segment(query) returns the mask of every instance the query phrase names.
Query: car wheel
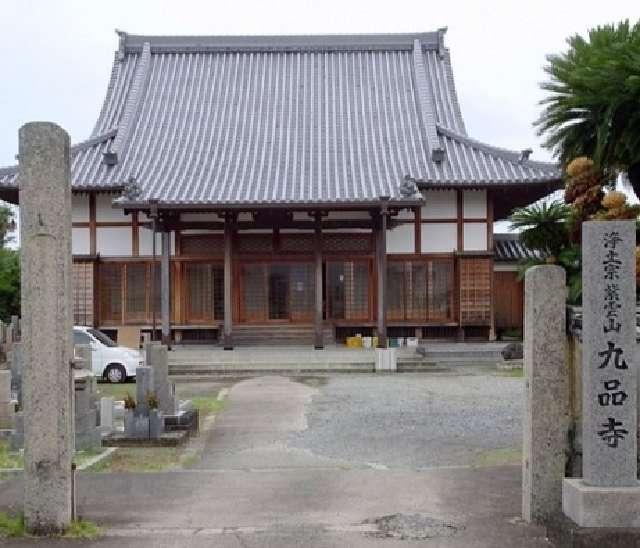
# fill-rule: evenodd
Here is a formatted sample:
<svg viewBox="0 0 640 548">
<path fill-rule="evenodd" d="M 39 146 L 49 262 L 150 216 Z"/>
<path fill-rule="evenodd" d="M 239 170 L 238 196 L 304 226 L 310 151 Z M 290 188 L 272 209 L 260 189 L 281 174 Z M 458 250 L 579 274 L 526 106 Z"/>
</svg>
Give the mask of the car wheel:
<svg viewBox="0 0 640 548">
<path fill-rule="evenodd" d="M 108 366 L 105 372 L 105 378 L 111 383 L 124 383 L 127 377 L 125 368 L 121 365 L 117 364 L 113 364 Z"/>
</svg>

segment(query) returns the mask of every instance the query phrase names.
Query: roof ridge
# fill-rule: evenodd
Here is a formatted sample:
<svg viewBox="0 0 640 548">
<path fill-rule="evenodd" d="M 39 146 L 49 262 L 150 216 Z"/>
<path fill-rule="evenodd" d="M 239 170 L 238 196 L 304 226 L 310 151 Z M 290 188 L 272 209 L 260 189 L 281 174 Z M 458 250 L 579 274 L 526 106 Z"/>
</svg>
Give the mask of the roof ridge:
<svg viewBox="0 0 640 548">
<path fill-rule="evenodd" d="M 429 149 L 429 156 L 432 161 L 439 163 L 444 159 L 444 152 L 437 133 L 436 118 L 436 111 L 427 76 L 422 51 L 422 45 L 420 40 L 416 38 L 413 43 L 413 64 L 416 83 L 416 93 L 418 101 L 418 109 L 420 113 Z"/>
<path fill-rule="evenodd" d="M 139 35 L 118 31 L 120 55 L 129 52 L 140 52 L 145 43 L 149 43 L 153 52 L 185 51 L 248 50 L 267 51 L 336 50 L 391 49 L 411 50 L 415 39 L 420 40 L 423 48 L 440 51 L 443 47 L 444 35 L 447 28 L 442 28 L 435 31 L 416 33 L 376 33 L 334 34 L 291 34 L 255 35 Z"/>
<path fill-rule="evenodd" d="M 512 162 L 518 165 L 523 165 L 542 168 L 559 168 L 559 164 L 552 162 L 537 161 L 526 159 L 521 159 L 521 152 L 491 145 L 478 140 L 445 127 L 440 124 L 436 124 L 437 131 L 452 139 L 456 139 L 468 145 L 484 151 L 488 153 L 493 154 L 507 161 Z"/>
<path fill-rule="evenodd" d="M 150 45 L 147 41 L 143 46 L 142 52 L 130 90 L 117 134 L 115 139 L 108 151 L 104 153 L 104 163 L 108 165 L 113 165 L 117 163 L 120 155 L 131 134 L 132 128 L 137 118 L 143 95 L 149 79 L 150 69 L 150 62 L 151 50 Z"/>
</svg>

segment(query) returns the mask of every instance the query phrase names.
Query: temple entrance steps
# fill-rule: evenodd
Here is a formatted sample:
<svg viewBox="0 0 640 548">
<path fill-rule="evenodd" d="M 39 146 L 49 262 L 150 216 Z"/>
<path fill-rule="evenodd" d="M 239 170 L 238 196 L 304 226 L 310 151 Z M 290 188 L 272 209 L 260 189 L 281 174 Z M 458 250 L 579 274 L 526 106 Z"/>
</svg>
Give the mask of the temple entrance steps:
<svg viewBox="0 0 640 548">
<path fill-rule="evenodd" d="M 233 328 L 233 346 L 240 347 L 304 345 L 314 345 L 314 325 L 285 324 L 257 325 L 236 324 Z M 332 345 L 335 343 L 334 336 L 334 332 L 332 327 L 326 326 L 323 329 L 323 341 L 325 345 Z"/>
</svg>

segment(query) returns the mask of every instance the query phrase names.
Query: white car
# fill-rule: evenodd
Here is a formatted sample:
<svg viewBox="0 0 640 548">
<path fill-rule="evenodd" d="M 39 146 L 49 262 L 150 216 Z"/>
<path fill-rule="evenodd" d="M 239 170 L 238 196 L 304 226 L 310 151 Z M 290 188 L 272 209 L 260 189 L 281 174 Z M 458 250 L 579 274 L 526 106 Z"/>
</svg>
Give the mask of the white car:
<svg viewBox="0 0 640 548">
<path fill-rule="evenodd" d="M 74 345 L 90 345 L 92 352 L 92 372 L 97 377 L 101 377 L 112 383 L 123 383 L 130 377 L 135 377 L 137 367 L 144 364 L 143 357 L 139 351 L 118 345 L 106 335 L 94 328 L 82 326 L 74 326 Z"/>
</svg>

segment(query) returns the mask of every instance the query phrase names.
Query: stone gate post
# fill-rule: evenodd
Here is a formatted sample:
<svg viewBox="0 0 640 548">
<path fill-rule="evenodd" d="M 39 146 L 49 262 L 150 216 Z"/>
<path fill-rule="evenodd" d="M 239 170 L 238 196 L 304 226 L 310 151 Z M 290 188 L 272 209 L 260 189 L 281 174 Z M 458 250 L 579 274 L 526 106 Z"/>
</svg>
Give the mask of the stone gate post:
<svg viewBox="0 0 640 548">
<path fill-rule="evenodd" d="M 542 265 L 528 269 L 525 276 L 524 372 L 526 377 L 523 428 L 523 517 L 527 522 L 545 523 L 562 511 L 562 482 L 564 477 L 568 419 L 568 375 L 565 361 L 566 329 L 566 275 L 562 266 Z"/>
<path fill-rule="evenodd" d="M 70 361 L 73 355 L 71 301 L 71 205 L 69 136 L 65 131 L 53 123 L 33 122 L 24 125 L 19 132 L 19 191 L 20 213 L 23 382 L 25 445 L 24 466 L 24 513 L 27 529 L 34 534 L 52 534 L 64 530 L 71 520 L 71 465 L 73 453 L 73 435 Z"/>
</svg>

